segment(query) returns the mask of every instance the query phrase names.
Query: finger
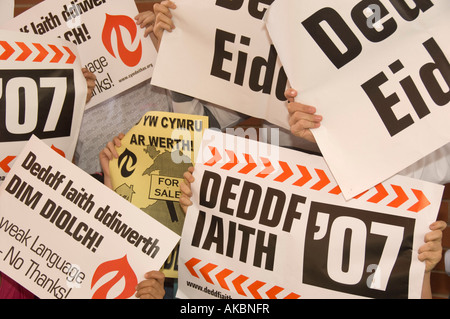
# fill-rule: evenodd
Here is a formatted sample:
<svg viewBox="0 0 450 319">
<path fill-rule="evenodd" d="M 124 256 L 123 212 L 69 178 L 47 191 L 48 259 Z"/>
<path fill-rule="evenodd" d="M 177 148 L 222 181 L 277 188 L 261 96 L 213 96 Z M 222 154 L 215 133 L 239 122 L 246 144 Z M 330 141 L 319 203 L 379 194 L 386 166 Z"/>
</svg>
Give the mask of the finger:
<svg viewBox="0 0 450 319">
<path fill-rule="evenodd" d="M 294 100 L 297 95 L 298 94 L 296 90 L 292 89 L 287 89 L 285 92 L 285 96 L 288 100 L 288 102 L 294 102 Z"/>
<path fill-rule="evenodd" d="M 180 187 L 181 193 L 187 196 L 188 197 L 192 197 L 192 191 L 190 186 L 184 181 L 181 184 L 180 182 Z"/>
<path fill-rule="evenodd" d="M 447 228 L 447 224 L 446 222 L 441 220 L 442 221 L 437 221 L 431 224 L 430 226 L 430 230 L 439 230 L 443 231 Z"/>
<path fill-rule="evenodd" d="M 155 3 L 153 8 L 156 15 L 158 18 L 158 15 L 162 14 L 171 18 L 172 16 L 170 9 L 171 9 L 170 5 L 167 5 L 167 1 L 163 1 L 161 4 Z"/>
</svg>

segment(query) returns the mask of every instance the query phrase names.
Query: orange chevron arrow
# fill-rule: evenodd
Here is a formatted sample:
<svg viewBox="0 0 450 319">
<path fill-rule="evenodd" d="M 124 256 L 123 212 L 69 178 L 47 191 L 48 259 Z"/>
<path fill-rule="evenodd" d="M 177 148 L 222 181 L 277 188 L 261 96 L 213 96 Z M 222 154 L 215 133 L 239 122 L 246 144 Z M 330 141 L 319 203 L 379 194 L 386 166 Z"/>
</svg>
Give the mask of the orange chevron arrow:
<svg viewBox="0 0 450 319">
<path fill-rule="evenodd" d="M 302 178 L 301 178 L 292 185 L 302 187 L 312 179 L 312 177 L 308 170 L 305 166 L 297 165 L 298 168 L 302 174 Z"/>
<path fill-rule="evenodd" d="M 389 195 L 388 193 L 382 184 L 381 183 L 375 186 L 376 191 L 377 189 L 377 194 L 372 197 L 367 202 L 378 203 Z"/>
<path fill-rule="evenodd" d="M 199 270 L 200 272 L 208 283 L 213 284 L 215 284 L 214 283 L 209 275 L 209 271 L 210 272 L 216 268 L 218 266 L 211 263 L 210 263 L 203 267 Z"/>
<path fill-rule="evenodd" d="M 419 201 L 407 210 L 410 211 L 418 213 L 419 212 L 431 204 L 427 198 L 422 191 L 414 189 L 411 189 L 418 200 Z"/>
<path fill-rule="evenodd" d="M 275 169 L 269 159 L 261 157 L 261 160 L 265 168 L 263 171 L 256 175 L 256 177 L 265 178 L 273 172 L 275 171 Z"/>
<path fill-rule="evenodd" d="M 49 44 L 49 47 L 55 52 L 55 56 L 50 60 L 50 63 L 57 63 L 61 60 L 64 55 L 64 54 L 59 48 L 54 45 Z"/>
<path fill-rule="evenodd" d="M 297 294 L 293 293 L 290 294 L 283 299 L 299 299 L 301 296 Z"/>
<path fill-rule="evenodd" d="M 253 158 L 248 154 L 244 154 L 245 159 L 247 163 L 247 164 L 244 168 L 239 171 L 239 173 L 246 174 L 250 173 L 251 171 L 257 167 L 257 165 Z"/>
<path fill-rule="evenodd" d="M 229 288 L 225 280 L 225 278 L 226 278 L 233 273 L 233 271 L 228 269 L 224 269 L 216 275 L 216 278 L 219 284 L 223 289 L 228 290 L 229 290 Z"/>
<path fill-rule="evenodd" d="M 211 166 L 213 166 L 217 164 L 222 158 L 217 149 L 218 148 L 212 147 L 211 146 L 209 147 L 213 156 L 205 165 L 213 167 Z"/>
<path fill-rule="evenodd" d="M 33 61 L 34 62 L 41 62 L 47 57 L 49 53 L 41 44 L 37 43 L 33 43 L 34 46 L 38 49 L 40 53 L 39 54 Z"/>
<path fill-rule="evenodd" d="M 25 43 L 21 42 L 16 42 L 16 43 L 20 48 L 22 51 L 22 52 L 16 59 L 16 61 L 24 61 L 31 55 L 32 51 Z"/>
<path fill-rule="evenodd" d="M 4 41 L 0 41 L 0 44 L 5 50 L 0 57 L 0 60 L 7 60 L 12 56 L 10 55 L 14 54 L 15 50 L 8 42 Z"/>
<path fill-rule="evenodd" d="M 10 163 L 17 157 L 15 156 L 8 156 L 0 162 L 0 167 L 5 173 L 9 173 L 10 169 L 9 164 Z"/>
<path fill-rule="evenodd" d="M 259 293 L 258 291 L 261 287 L 265 285 L 266 283 L 260 281 L 256 281 L 247 287 L 248 289 L 255 299 L 262 299 L 262 297 Z"/>
<path fill-rule="evenodd" d="M 241 275 L 232 281 L 233 285 L 238 293 L 243 296 L 247 296 L 243 290 L 242 288 L 242 284 L 247 280 L 250 278 L 243 275 Z"/>
<path fill-rule="evenodd" d="M 397 208 L 401 206 L 403 204 L 409 199 L 408 197 L 402 188 L 402 187 L 395 185 L 391 185 L 398 197 L 386 206 Z"/>
<path fill-rule="evenodd" d="M 192 258 L 192 259 L 185 263 L 185 265 L 193 277 L 199 278 L 198 274 L 194 271 L 193 267 L 197 265 L 197 264 L 201 262 L 201 260 L 194 258 Z"/>
<path fill-rule="evenodd" d="M 230 170 L 235 167 L 238 163 L 238 159 L 236 155 L 233 151 L 227 150 L 225 150 L 225 151 L 230 159 L 230 161 L 221 168 L 225 170 Z"/>
<path fill-rule="evenodd" d="M 324 171 L 319 169 L 315 169 L 316 172 L 320 179 L 320 181 L 313 186 L 312 185 L 311 189 L 319 191 L 323 189 L 326 185 L 330 184 L 330 181 L 328 177 Z"/>
<path fill-rule="evenodd" d="M 342 192 L 339 186 L 336 186 L 336 187 L 332 189 L 329 193 L 331 194 L 338 195 L 342 193 Z"/>
<path fill-rule="evenodd" d="M 64 49 L 69 53 L 69 57 L 67 61 L 66 60 L 66 64 L 73 64 L 76 60 L 76 56 L 71 49 L 66 46 L 63 46 Z"/>
<path fill-rule="evenodd" d="M 279 163 L 282 169 L 283 169 L 283 173 L 274 180 L 275 181 L 279 182 L 283 182 L 287 180 L 289 177 L 293 176 L 293 173 L 291 169 L 287 163 L 285 162 L 279 161 Z"/>
<path fill-rule="evenodd" d="M 276 296 L 282 291 L 285 289 L 277 286 L 274 286 L 274 287 L 267 291 L 266 294 L 269 298 L 270 299 L 279 299 Z"/>
</svg>

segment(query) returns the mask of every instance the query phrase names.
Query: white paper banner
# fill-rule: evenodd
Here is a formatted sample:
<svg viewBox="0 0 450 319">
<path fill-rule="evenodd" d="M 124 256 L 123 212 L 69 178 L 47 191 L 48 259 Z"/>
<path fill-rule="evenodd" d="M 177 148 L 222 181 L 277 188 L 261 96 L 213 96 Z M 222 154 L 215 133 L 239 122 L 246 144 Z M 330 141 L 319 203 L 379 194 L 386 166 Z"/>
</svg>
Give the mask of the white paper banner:
<svg viewBox="0 0 450 319">
<path fill-rule="evenodd" d="M 402 170 L 450 141 L 448 126 L 450 118 L 450 66 L 448 61 L 450 49 L 448 38 L 450 6 L 450 1 L 414 1 L 414 5 L 401 1 L 332 1 L 326 0 L 312 1 L 286 0 L 273 2 L 267 16 L 267 26 L 288 75 L 291 85 L 299 91 L 298 101 L 316 107 L 324 119 L 322 127 L 313 131 L 319 146 L 332 172 L 347 199 L 357 195 Z"/>
<path fill-rule="evenodd" d="M 177 7 L 172 13 L 176 29 L 169 33 L 165 33 L 158 53 L 157 62 L 152 80 L 152 84 L 194 97 L 259 118 L 265 119 L 279 126 L 288 128 L 288 114 L 284 95 L 287 83 L 287 79 L 279 61 L 277 53 L 271 43 L 262 19 L 268 6 L 250 0 L 251 5 L 245 4 L 238 7 L 230 1 L 184 0 L 176 1 Z"/>
<path fill-rule="evenodd" d="M 139 13 L 134 0 L 101 0 L 77 2 L 66 0 L 46 0 L 36 5 L 2 26 L 1 27 L 6 29 L 54 37 L 60 37 L 77 45 L 82 65 L 87 68 L 97 76 L 96 86 L 93 97 L 86 107 L 89 108 L 152 77 L 154 60 L 156 59 L 156 51 L 150 38 L 144 38 L 144 29 L 138 28 L 134 17 Z M 49 50 L 50 54 L 55 53 Z"/>
<path fill-rule="evenodd" d="M 423 243 L 430 224 L 436 220 L 443 192 L 443 186 L 400 176 L 396 176 L 368 191 L 357 199 L 345 201 L 323 158 L 211 131 L 206 131 L 194 173 L 193 202 L 187 213 L 181 240 L 179 266 L 179 298 L 253 298 L 260 299 L 341 298 L 420 298 L 424 274 L 424 264 L 418 260 L 418 249 Z"/>
<path fill-rule="evenodd" d="M 33 134 L 40 138 L 66 158 L 72 161 L 84 111 L 87 91 L 86 82 L 81 71 L 80 61 L 77 55 L 76 46 L 66 41 L 55 39 L 43 38 L 39 36 L 17 32 L 0 30 L 0 155 L 0 183 L 4 180 L 6 175 L 10 170 L 16 157 Z M 54 50 L 60 53 L 55 54 Z"/>
<path fill-rule="evenodd" d="M 39 140 L 33 136 L 22 152 L 4 183 L 0 186 L 0 270 L 36 295 L 41 298 L 71 299 L 88 298 L 100 299 L 111 298 L 133 298 L 137 284 L 144 279 L 144 273 L 160 268 L 179 240 L 179 236 L 60 156 Z"/>
</svg>

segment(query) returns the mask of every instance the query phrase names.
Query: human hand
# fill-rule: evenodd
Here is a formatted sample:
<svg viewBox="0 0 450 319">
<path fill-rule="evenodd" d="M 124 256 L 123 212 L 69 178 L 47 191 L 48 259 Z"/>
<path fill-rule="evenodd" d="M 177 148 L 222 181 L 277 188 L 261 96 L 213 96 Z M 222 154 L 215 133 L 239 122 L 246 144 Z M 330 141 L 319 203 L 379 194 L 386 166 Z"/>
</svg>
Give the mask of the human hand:
<svg viewBox="0 0 450 319">
<path fill-rule="evenodd" d="M 425 272 L 428 273 L 432 271 L 437 264 L 441 260 L 442 256 L 442 244 L 443 230 L 445 230 L 448 224 L 444 221 L 437 221 L 430 225 L 430 232 L 425 235 L 425 244 L 420 247 L 418 253 L 418 257 L 420 261 L 425 262 L 426 266 Z"/>
<path fill-rule="evenodd" d="M 163 299 L 165 294 L 164 285 L 165 277 L 163 273 L 159 271 L 152 271 L 145 274 L 145 279 L 138 284 L 136 288 L 136 297 L 140 299 Z"/>
<path fill-rule="evenodd" d="M 175 3 L 169 0 L 165 0 L 160 3 L 155 3 L 154 8 L 153 8 L 156 15 L 156 18 L 154 27 L 153 32 L 157 40 L 156 48 L 158 49 L 161 41 L 164 30 L 170 32 L 176 28 L 172 20 L 172 16 L 171 9 L 176 9 Z"/>
<path fill-rule="evenodd" d="M 118 158 L 119 156 L 116 147 L 121 147 L 121 141 L 125 135 L 121 132 L 118 136 L 114 137 L 112 141 L 108 142 L 104 149 L 100 152 L 99 157 L 100 163 L 104 176 L 104 184 L 110 188 L 112 188 L 111 177 L 110 179 L 109 162 L 114 158 Z"/>
<path fill-rule="evenodd" d="M 85 77 L 87 83 L 87 87 L 88 91 L 87 92 L 86 103 L 87 103 L 91 100 L 95 87 L 96 75 L 88 70 L 87 68 L 82 68 L 82 72 L 84 77 Z"/>
<path fill-rule="evenodd" d="M 148 36 L 153 32 L 155 20 L 156 20 L 156 14 L 149 10 L 140 13 L 135 17 L 136 23 L 140 28 L 144 29 L 145 27 L 145 31 L 144 36 L 146 37 Z"/>
<path fill-rule="evenodd" d="M 189 199 L 193 196 L 192 195 L 191 185 L 194 181 L 195 180 L 192 174 L 194 170 L 194 167 L 189 167 L 188 171 L 183 174 L 184 180 L 180 185 L 181 194 L 180 197 L 179 201 L 182 209 L 185 214 L 186 214 L 188 207 L 192 205 L 192 201 Z"/>
<path fill-rule="evenodd" d="M 297 90 L 289 89 L 285 92 L 285 96 L 288 100 L 289 122 L 291 133 L 294 135 L 309 141 L 312 142 L 316 142 L 311 130 L 312 129 L 320 127 L 322 119 L 323 119 L 321 115 L 316 115 L 316 108 L 314 107 L 299 103 L 294 101 L 294 100 L 297 95 Z"/>
</svg>

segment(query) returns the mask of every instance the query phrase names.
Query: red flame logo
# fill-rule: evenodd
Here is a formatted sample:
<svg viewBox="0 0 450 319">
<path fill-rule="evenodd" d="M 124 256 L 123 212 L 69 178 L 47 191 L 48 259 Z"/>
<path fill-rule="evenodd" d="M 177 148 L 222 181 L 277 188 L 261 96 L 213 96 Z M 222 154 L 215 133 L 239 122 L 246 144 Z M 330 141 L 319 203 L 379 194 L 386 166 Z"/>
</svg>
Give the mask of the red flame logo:
<svg viewBox="0 0 450 319">
<path fill-rule="evenodd" d="M 121 26 L 127 29 L 131 36 L 132 42 L 136 41 L 137 33 L 137 28 L 136 24 L 133 19 L 127 16 L 121 15 L 110 15 L 106 14 L 106 19 L 102 35 L 102 40 L 104 45 L 107 50 L 112 56 L 116 58 L 112 45 L 112 34 L 114 30 L 117 38 L 117 47 L 120 58 L 126 66 L 132 67 L 136 66 L 140 62 L 142 55 L 142 44 L 141 40 L 136 50 L 132 51 L 128 50 L 123 41 Z"/>
<path fill-rule="evenodd" d="M 137 278 L 128 261 L 126 255 L 120 259 L 109 261 L 102 264 L 97 268 L 93 276 L 91 286 L 91 290 L 98 281 L 98 280 L 107 274 L 113 272 L 117 272 L 117 274 L 109 281 L 104 284 L 93 294 L 92 299 L 106 299 L 109 292 L 123 277 L 125 280 L 125 286 L 123 292 L 113 299 L 127 299 L 131 297 L 135 294 L 135 287 L 137 286 L 138 282 Z"/>
</svg>

